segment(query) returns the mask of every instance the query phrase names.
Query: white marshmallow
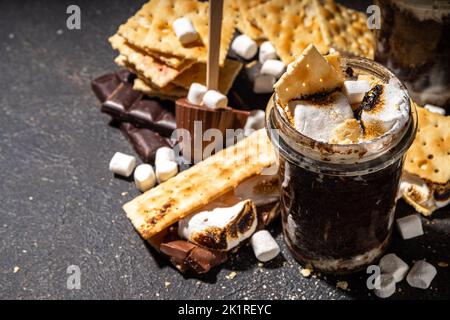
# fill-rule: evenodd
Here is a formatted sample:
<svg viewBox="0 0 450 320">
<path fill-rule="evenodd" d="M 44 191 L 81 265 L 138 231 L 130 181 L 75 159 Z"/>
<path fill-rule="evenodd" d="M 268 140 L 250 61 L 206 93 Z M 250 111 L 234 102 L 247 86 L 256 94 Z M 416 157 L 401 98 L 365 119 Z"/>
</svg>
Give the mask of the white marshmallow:
<svg viewBox="0 0 450 320">
<path fill-rule="evenodd" d="M 379 266 L 382 274 L 389 274 L 394 278 L 395 282 L 399 282 L 403 280 L 407 274 L 409 267 L 406 263 L 395 254 L 391 253 L 384 256 L 380 259 Z"/>
<path fill-rule="evenodd" d="M 330 103 L 322 105 L 321 104 L 315 105 L 309 101 L 301 100 L 293 101 L 289 102 L 289 107 L 291 111 L 294 107 L 294 126 L 299 132 L 315 140 L 328 143 L 337 127 L 348 119 L 352 119 L 354 118 L 352 109 L 345 95 L 340 92 L 335 92 L 330 99 Z"/>
<path fill-rule="evenodd" d="M 447 114 L 446 113 L 445 109 L 429 104 L 427 104 L 423 107 L 426 109 L 431 112 L 436 113 L 443 115 Z"/>
<path fill-rule="evenodd" d="M 405 99 L 404 94 L 400 87 L 398 81 L 391 79 L 388 84 L 384 84 L 380 100 L 383 104 L 377 106 L 372 110 L 363 110 L 361 113 L 361 120 L 366 128 L 370 128 L 372 126 L 380 127 L 381 124 L 384 133 L 385 133 L 392 129 L 397 130 L 403 127 L 409 118 L 409 109 L 407 105 L 407 99 Z"/>
<path fill-rule="evenodd" d="M 244 134 L 247 136 L 256 130 L 260 129 L 265 127 L 265 112 L 262 110 L 253 110 L 249 115 L 243 129 L 244 129 Z"/>
<path fill-rule="evenodd" d="M 284 72 L 285 70 L 285 66 L 283 62 L 279 60 L 270 59 L 265 61 L 261 68 L 261 74 L 266 75 L 271 75 L 275 77 L 275 78 L 279 78 Z"/>
<path fill-rule="evenodd" d="M 413 287 L 423 289 L 427 289 L 430 285 L 435 276 L 436 276 L 437 272 L 436 268 L 432 265 L 423 260 L 420 260 L 415 263 L 408 274 L 406 279 L 409 285 Z"/>
<path fill-rule="evenodd" d="M 398 230 L 404 240 L 410 239 L 424 234 L 423 232 L 422 223 L 419 216 L 415 214 L 396 219 L 396 221 Z"/>
<path fill-rule="evenodd" d="M 185 17 L 182 17 L 177 19 L 172 23 L 172 27 L 177 37 L 182 44 L 188 44 L 197 40 L 198 38 L 198 34 L 190 19 Z"/>
<path fill-rule="evenodd" d="M 238 35 L 233 41 L 231 45 L 232 50 L 237 54 L 243 58 L 248 60 L 254 57 L 257 52 L 258 48 L 258 46 L 256 42 L 246 35 Z"/>
<path fill-rule="evenodd" d="M 280 249 L 277 243 L 270 233 L 266 230 L 262 230 L 253 234 L 250 240 L 255 256 L 258 260 L 262 262 L 266 262 L 274 258 L 280 253 Z"/>
<path fill-rule="evenodd" d="M 188 102 L 196 105 L 200 105 L 206 92 L 208 91 L 207 87 L 198 83 L 192 83 L 189 89 L 187 97 Z"/>
<path fill-rule="evenodd" d="M 262 65 L 263 64 L 268 60 L 271 59 L 275 59 L 277 58 L 277 54 L 275 49 L 271 43 L 270 41 L 265 41 L 260 45 L 259 52 L 259 61 Z"/>
<path fill-rule="evenodd" d="M 158 164 L 169 161 L 176 162 L 176 156 L 174 150 L 168 147 L 161 147 L 156 151 L 155 158 L 155 166 Z"/>
<path fill-rule="evenodd" d="M 204 95 L 203 97 L 202 104 L 207 107 L 211 109 L 221 109 L 226 107 L 228 103 L 228 99 L 226 96 L 219 92 L 215 90 L 208 90 Z"/>
<path fill-rule="evenodd" d="M 156 181 L 156 179 L 154 171 L 151 165 L 147 164 L 141 164 L 136 167 L 136 168 L 134 172 L 134 180 L 137 188 L 142 192 L 144 192 L 150 189 L 155 185 Z"/>
<path fill-rule="evenodd" d="M 166 162 L 161 162 L 155 163 L 156 173 L 156 178 L 159 184 L 171 178 L 178 174 L 178 166 L 176 162 L 172 161 L 164 161 Z"/>
<path fill-rule="evenodd" d="M 129 177 L 132 173 L 134 169 L 136 166 L 136 158 L 132 156 L 120 152 L 116 152 L 110 161 L 109 166 L 109 170 L 116 174 L 126 177 Z"/>
<path fill-rule="evenodd" d="M 211 239 L 210 246 L 220 245 L 225 246 L 217 249 L 224 250 L 229 250 L 237 246 L 238 244 L 252 235 L 256 229 L 257 223 L 256 211 L 252 205 L 250 200 L 244 200 L 230 207 L 217 208 L 196 213 L 180 220 L 178 226 L 178 232 L 179 236 L 192 242 L 196 243 L 196 239 Z M 252 221 L 250 226 L 242 234 L 236 226 L 241 221 Z M 217 243 L 216 241 L 221 242 L 221 237 L 225 238 L 226 243 Z M 235 230 L 236 232 L 230 230 Z"/>
<path fill-rule="evenodd" d="M 261 94 L 267 93 L 271 93 L 274 91 L 273 87 L 275 83 L 275 77 L 271 75 L 259 75 L 255 77 L 254 82 L 253 89 L 254 93 Z"/>
<path fill-rule="evenodd" d="M 394 294 L 396 289 L 396 283 L 394 279 L 391 275 L 385 274 L 381 274 L 377 280 L 376 281 L 377 285 L 375 287 L 374 291 L 375 295 L 379 297 L 380 298 L 387 298 Z"/>
<path fill-rule="evenodd" d="M 361 103 L 366 93 L 371 89 L 371 85 L 370 84 L 367 80 L 362 80 L 354 81 L 348 80 L 350 81 L 344 81 L 344 84 L 343 91 L 349 101 L 350 104 Z"/>
</svg>

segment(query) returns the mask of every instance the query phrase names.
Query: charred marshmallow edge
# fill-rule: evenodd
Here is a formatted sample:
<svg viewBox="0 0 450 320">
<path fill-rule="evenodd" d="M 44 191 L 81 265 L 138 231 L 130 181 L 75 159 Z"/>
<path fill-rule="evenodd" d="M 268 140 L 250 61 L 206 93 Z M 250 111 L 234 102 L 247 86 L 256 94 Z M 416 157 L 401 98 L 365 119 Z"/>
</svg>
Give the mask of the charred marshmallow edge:
<svg viewBox="0 0 450 320">
<path fill-rule="evenodd" d="M 436 276 L 437 272 L 436 268 L 432 265 L 423 260 L 420 260 L 415 263 L 408 274 L 406 278 L 409 285 L 413 287 L 423 289 L 427 289 L 430 285 L 435 276 Z"/>
<path fill-rule="evenodd" d="M 274 91 L 273 87 L 275 83 L 275 77 L 271 75 L 259 75 L 255 77 L 254 82 L 253 89 L 254 93 L 259 94 L 271 93 Z"/>
<path fill-rule="evenodd" d="M 200 105 L 206 92 L 208 91 L 207 87 L 198 83 L 192 83 L 189 89 L 187 97 L 188 102 L 193 104 L 196 105 Z"/>
<path fill-rule="evenodd" d="M 188 44 L 192 42 L 195 42 L 198 38 L 198 34 L 190 19 L 185 17 L 182 17 L 177 19 L 172 23 L 172 27 L 177 37 L 182 44 Z"/>
<path fill-rule="evenodd" d="M 155 173 L 151 165 L 147 164 L 141 164 L 136 167 L 136 168 L 134 172 L 134 180 L 137 188 L 142 192 L 144 192 L 150 189 L 154 186 L 156 182 L 156 178 Z"/>
<path fill-rule="evenodd" d="M 258 46 L 256 42 L 246 35 L 238 35 L 233 41 L 231 45 L 232 50 L 238 55 L 243 58 L 247 60 L 248 60 L 254 57 L 257 52 L 258 48 Z"/>
<path fill-rule="evenodd" d="M 244 200 L 231 207 L 221 208 L 216 208 L 210 211 L 204 211 L 193 214 L 179 221 L 178 228 L 178 233 L 180 237 L 198 245 L 217 250 L 228 251 L 239 245 L 239 243 L 252 236 L 256 229 L 257 223 L 256 207 L 251 200 Z"/>
<path fill-rule="evenodd" d="M 109 166 L 109 170 L 112 172 L 121 176 L 128 177 L 132 174 L 133 171 L 136 166 L 136 158 L 132 156 L 120 152 L 116 152 L 110 161 Z"/>
<path fill-rule="evenodd" d="M 398 230 L 404 240 L 410 239 L 424 234 L 423 231 L 422 224 L 421 220 L 419 216 L 415 214 L 396 219 L 396 221 Z"/>
<path fill-rule="evenodd" d="M 176 162 L 176 158 L 175 153 L 172 148 L 166 147 L 162 147 L 157 150 L 155 157 L 155 164 L 156 178 L 159 183 L 163 182 L 175 176 L 178 172 L 178 166 Z"/>
<path fill-rule="evenodd" d="M 406 276 L 410 267 L 401 259 L 395 254 L 391 253 L 384 256 L 380 259 L 379 266 L 382 274 L 389 274 L 394 278 L 395 282 L 399 282 L 403 280 Z"/>
<path fill-rule="evenodd" d="M 375 285 L 374 292 L 377 297 L 382 298 L 387 298 L 394 294 L 396 289 L 396 283 L 392 275 L 386 274 L 380 274 L 375 281 Z"/>
<path fill-rule="evenodd" d="M 429 104 L 427 104 L 423 107 L 427 110 L 431 112 L 443 115 L 447 114 L 446 113 L 445 109 Z"/>
<path fill-rule="evenodd" d="M 228 99 L 226 96 L 219 92 L 215 90 L 208 90 L 204 95 L 203 97 L 202 104 L 207 107 L 211 109 L 222 109 L 226 107 L 228 103 Z"/>
<path fill-rule="evenodd" d="M 271 75 L 276 78 L 278 78 L 283 74 L 285 70 L 285 66 L 283 62 L 279 60 L 271 59 L 264 61 L 260 71 L 262 75 Z"/>
<path fill-rule="evenodd" d="M 249 135 L 256 130 L 260 129 L 265 127 L 265 112 L 262 110 L 255 110 L 251 112 L 250 113 L 244 126 L 244 133 L 247 137 Z"/>
<path fill-rule="evenodd" d="M 266 262 L 271 260 L 277 256 L 280 252 L 280 248 L 275 240 L 270 233 L 266 230 L 261 230 L 253 234 L 250 241 L 252 247 L 256 258 L 262 262 Z"/>
<path fill-rule="evenodd" d="M 265 41 L 260 45 L 259 52 L 259 61 L 262 65 L 263 64 L 268 60 L 271 59 L 275 59 L 277 58 L 277 54 L 275 49 L 271 43 L 270 41 Z"/>
<path fill-rule="evenodd" d="M 343 91 L 349 101 L 350 104 L 361 103 L 367 91 L 368 92 L 371 88 L 371 87 L 370 83 L 366 80 L 359 80 L 355 81 L 349 80 L 348 81 L 344 81 Z"/>
</svg>

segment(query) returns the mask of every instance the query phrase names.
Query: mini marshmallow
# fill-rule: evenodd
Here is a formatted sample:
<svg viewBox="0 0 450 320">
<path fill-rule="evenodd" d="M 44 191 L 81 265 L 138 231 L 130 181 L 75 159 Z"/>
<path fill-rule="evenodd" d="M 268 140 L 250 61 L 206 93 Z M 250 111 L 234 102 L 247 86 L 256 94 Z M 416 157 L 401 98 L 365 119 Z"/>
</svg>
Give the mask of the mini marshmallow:
<svg viewBox="0 0 450 320">
<path fill-rule="evenodd" d="M 407 274 L 409 269 L 409 266 L 395 254 L 391 253 L 386 255 L 380 259 L 379 266 L 382 274 L 389 274 L 394 278 L 395 282 L 399 282 L 403 280 Z"/>
<path fill-rule="evenodd" d="M 443 115 L 447 114 L 446 113 L 445 109 L 429 104 L 427 104 L 423 107 L 426 109 L 431 112 L 436 113 Z"/>
<path fill-rule="evenodd" d="M 380 298 L 387 298 L 394 294 L 396 289 L 396 283 L 393 277 L 393 276 L 386 274 L 381 274 L 377 280 L 376 281 L 377 284 L 374 290 L 375 295 L 379 297 Z"/>
<path fill-rule="evenodd" d="M 155 158 L 155 165 L 157 165 L 157 164 L 169 161 L 176 162 L 176 158 L 174 150 L 168 147 L 161 147 L 156 151 Z"/>
<path fill-rule="evenodd" d="M 109 166 L 109 170 L 114 173 L 125 177 L 129 177 L 132 173 L 134 169 L 136 166 L 136 158 L 132 156 L 120 152 L 116 152 L 110 161 Z"/>
<path fill-rule="evenodd" d="M 244 132 L 247 137 L 250 134 L 254 131 L 265 127 L 265 112 L 262 110 L 255 110 L 251 111 L 244 126 Z"/>
<path fill-rule="evenodd" d="M 370 83 L 366 80 L 362 80 L 352 81 L 348 80 L 350 81 L 344 81 L 344 85 L 343 90 L 344 94 L 346 95 L 348 99 L 350 104 L 361 103 L 365 95 L 369 90 L 370 92 L 371 87 Z"/>
<path fill-rule="evenodd" d="M 219 109 L 224 108 L 226 107 L 228 103 L 228 99 L 226 96 L 219 92 L 215 90 L 209 90 L 204 94 L 202 104 L 207 107 L 211 109 Z"/>
<path fill-rule="evenodd" d="M 233 41 L 231 45 L 232 50 L 237 54 L 243 58 L 248 60 L 254 57 L 257 52 L 258 48 L 258 46 L 256 42 L 246 35 L 238 35 Z"/>
<path fill-rule="evenodd" d="M 178 171 L 178 166 L 176 162 L 172 161 L 166 161 L 164 162 L 160 162 L 155 164 L 156 170 L 156 178 L 159 184 L 177 175 Z"/>
<path fill-rule="evenodd" d="M 275 77 L 275 78 L 279 78 L 284 72 L 285 68 L 285 66 L 283 62 L 279 60 L 270 59 L 265 61 L 261 68 L 261 74 L 264 75 L 271 75 Z"/>
<path fill-rule="evenodd" d="M 260 45 L 259 52 L 259 61 L 262 65 L 263 64 L 268 60 L 271 59 L 275 59 L 277 58 L 277 54 L 275 49 L 271 43 L 270 41 L 265 41 Z"/>
<path fill-rule="evenodd" d="M 396 220 L 398 230 L 404 240 L 410 239 L 424 234 L 422 226 L 422 223 L 419 216 L 414 214 L 413 214 Z"/>
<path fill-rule="evenodd" d="M 427 289 L 430 285 L 435 276 L 436 276 L 437 272 L 436 268 L 432 265 L 423 260 L 420 260 L 415 263 L 408 274 L 406 278 L 409 285 L 413 287 L 423 289 Z"/>
<path fill-rule="evenodd" d="M 142 192 L 144 192 L 150 189 L 155 185 L 156 179 L 154 171 L 151 165 L 147 164 L 141 164 L 136 167 L 136 168 L 134 172 L 134 180 L 137 188 Z"/>
<path fill-rule="evenodd" d="M 172 23 L 172 27 L 177 37 L 182 44 L 188 44 L 197 40 L 198 38 L 198 34 L 190 19 L 185 17 L 182 17 L 177 19 Z"/>
<path fill-rule="evenodd" d="M 208 91 L 207 87 L 198 83 L 192 83 L 189 89 L 187 97 L 188 102 L 196 105 L 200 105 L 206 92 Z"/>
<path fill-rule="evenodd" d="M 259 75 L 255 77 L 254 82 L 253 89 L 254 93 L 261 94 L 267 93 L 271 93 L 274 91 L 273 87 L 275 83 L 275 77 L 271 75 Z"/>
<path fill-rule="evenodd" d="M 270 233 L 266 230 L 261 230 L 253 234 L 250 241 L 255 255 L 258 260 L 262 262 L 266 262 L 273 259 L 280 253 L 280 249 L 277 243 Z"/>
</svg>

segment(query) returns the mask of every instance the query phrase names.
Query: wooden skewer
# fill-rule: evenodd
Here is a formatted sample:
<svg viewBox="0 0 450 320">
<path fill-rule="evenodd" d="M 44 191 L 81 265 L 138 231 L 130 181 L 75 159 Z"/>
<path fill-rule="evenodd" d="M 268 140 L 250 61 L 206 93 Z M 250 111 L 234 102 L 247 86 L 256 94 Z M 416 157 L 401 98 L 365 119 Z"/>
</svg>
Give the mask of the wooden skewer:
<svg viewBox="0 0 450 320">
<path fill-rule="evenodd" d="M 209 90 L 218 90 L 219 72 L 219 66 L 220 46 L 221 34 L 223 11 L 223 0 L 209 0 L 209 22 L 208 45 L 207 70 L 207 86 Z"/>
</svg>

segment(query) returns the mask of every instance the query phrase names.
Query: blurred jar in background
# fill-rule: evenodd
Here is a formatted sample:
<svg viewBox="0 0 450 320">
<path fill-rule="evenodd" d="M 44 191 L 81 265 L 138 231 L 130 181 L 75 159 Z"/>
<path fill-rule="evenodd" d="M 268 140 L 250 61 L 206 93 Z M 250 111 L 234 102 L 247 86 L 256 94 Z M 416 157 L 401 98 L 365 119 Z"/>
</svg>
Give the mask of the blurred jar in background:
<svg viewBox="0 0 450 320">
<path fill-rule="evenodd" d="M 377 42 L 375 60 L 383 64 L 396 74 L 406 85 L 412 98 L 421 105 L 430 104 L 443 107 L 450 111 L 450 0 L 376 0 L 375 4 L 381 8 L 381 29 L 375 30 Z"/>
</svg>

